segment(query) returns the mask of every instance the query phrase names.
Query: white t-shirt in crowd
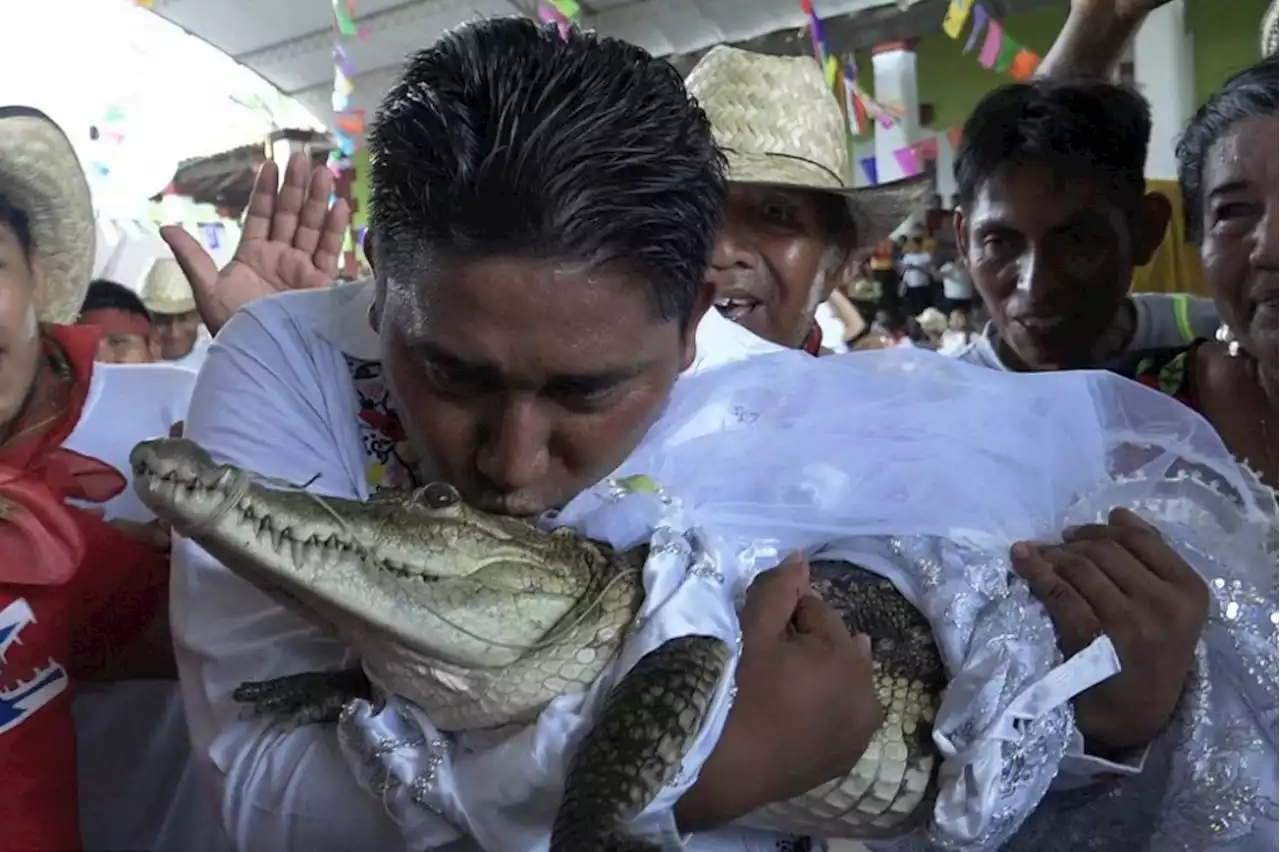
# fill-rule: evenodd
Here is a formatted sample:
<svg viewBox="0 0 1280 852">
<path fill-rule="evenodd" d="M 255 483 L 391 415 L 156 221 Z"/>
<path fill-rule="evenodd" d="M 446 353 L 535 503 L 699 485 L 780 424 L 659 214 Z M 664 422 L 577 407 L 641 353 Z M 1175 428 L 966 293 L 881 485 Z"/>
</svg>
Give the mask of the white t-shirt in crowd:
<svg viewBox="0 0 1280 852">
<path fill-rule="evenodd" d="M 845 324 L 836 314 L 829 302 L 825 301 L 816 306 L 815 318 L 821 333 L 821 342 L 822 348 L 836 354 L 847 352 L 848 348 L 845 339 L 848 334 Z"/>
<path fill-rule="evenodd" d="M 928 271 L 932 264 L 932 253 L 922 251 L 902 254 L 901 262 L 903 271 L 902 278 L 904 286 L 911 289 L 931 286 L 932 279 Z"/>
<path fill-rule="evenodd" d="M 133 850 L 152 852 L 230 852 L 231 847 L 214 808 L 210 790 L 198 774 L 187 731 L 178 684 L 166 681 L 123 681 L 114 684 L 81 684 L 73 706 L 77 738 L 80 823 L 86 851 Z M 107 518 L 145 522 L 154 518 L 132 491 L 129 453 L 142 440 L 169 435 L 170 426 L 184 419 L 196 376 L 192 370 L 166 364 L 122 365 L 97 363 L 81 420 L 63 446 L 113 465 L 130 482 L 126 489 L 103 506 Z"/>
<path fill-rule="evenodd" d="M 972 280 L 967 270 L 961 265 L 953 261 L 949 261 L 941 267 L 939 271 L 943 282 L 943 294 L 946 299 L 953 300 L 972 299 L 974 292 Z"/>
</svg>

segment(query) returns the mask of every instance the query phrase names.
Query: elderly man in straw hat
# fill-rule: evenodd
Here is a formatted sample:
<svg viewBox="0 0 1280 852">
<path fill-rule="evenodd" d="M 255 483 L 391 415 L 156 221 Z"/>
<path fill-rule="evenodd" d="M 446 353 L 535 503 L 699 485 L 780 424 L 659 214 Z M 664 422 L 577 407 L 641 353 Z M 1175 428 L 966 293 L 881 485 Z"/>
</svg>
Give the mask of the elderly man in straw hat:
<svg viewBox="0 0 1280 852">
<path fill-rule="evenodd" d="M 174 258 L 162 257 L 154 262 L 146 277 L 141 295 L 142 300 L 152 318 L 154 336 L 162 359 L 176 366 L 198 369 L 210 341 L 202 326 L 193 290 L 178 262 Z"/>
<path fill-rule="evenodd" d="M 858 190 L 850 187 L 846 120 L 817 63 L 812 58 L 765 55 L 719 45 L 707 53 L 687 77 L 686 85 L 711 120 L 713 135 L 728 159 L 729 199 L 708 272 L 717 289 L 716 309 L 768 341 L 817 354 L 822 339 L 814 313 L 838 284 L 854 274 L 858 250 L 872 246 L 904 222 L 926 190 L 926 182 L 917 178 Z"/>
<path fill-rule="evenodd" d="M 88 186 L 71 141 L 47 115 L 27 106 L 0 107 L 0 756 L 4 786 L 0 799 L 0 849 L 81 849 L 81 823 L 90 848 L 220 848 L 195 838 L 218 838 L 219 830 L 185 778 L 189 754 L 172 684 L 161 684 L 169 724 L 148 718 L 151 702 L 132 700 L 128 727 L 111 718 L 107 702 L 124 683 L 78 699 L 74 724 L 71 701 L 79 682 L 172 676 L 172 654 L 167 635 L 147 632 L 166 601 L 168 570 L 167 538 L 146 517 L 132 494 L 125 495 L 128 450 L 139 438 L 169 429 L 161 411 L 165 398 L 185 403 L 192 382 L 189 372 L 159 367 L 94 364 L 98 329 L 73 325 L 89 283 L 94 243 L 94 219 Z M 129 727 L 146 732 L 148 751 L 130 749 Z M 109 781 L 84 768 L 100 762 L 117 770 Z M 182 836 L 159 837 L 163 823 L 180 824 Z M 127 836 L 111 830 L 115 825 L 137 830 L 143 823 L 150 831 Z M 69 502 L 102 505 L 93 511 L 72 507 Z"/>
</svg>

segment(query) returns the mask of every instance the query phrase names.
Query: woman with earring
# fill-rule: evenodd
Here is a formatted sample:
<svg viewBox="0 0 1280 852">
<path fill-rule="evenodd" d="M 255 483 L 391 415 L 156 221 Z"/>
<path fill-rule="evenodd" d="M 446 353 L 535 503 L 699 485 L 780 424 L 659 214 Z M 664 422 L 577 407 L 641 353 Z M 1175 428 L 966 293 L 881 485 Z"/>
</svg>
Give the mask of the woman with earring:
<svg viewBox="0 0 1280 852">
<path fill-rule="evenodd" d="M 1195 114 L 1178 148 L 1179 180 L 1186 207 L 1188 239 L 1198 240 L 1205 278 L 1223 321 L 1214 341 L 1199 341 L 1183 351 L 1146 357 L 1138 365 L 1133 377 L 1183 400 L 1211 422 L 1229 449 L 1270 487 L 1277 488 L 1277 385 L 1280 314 L 1277 309 L 1278 287 L 1277 232 L 1280 215 L 1277 186 L 1277 61 L 1274 53 L 1234 76 Z"/>
</svg>

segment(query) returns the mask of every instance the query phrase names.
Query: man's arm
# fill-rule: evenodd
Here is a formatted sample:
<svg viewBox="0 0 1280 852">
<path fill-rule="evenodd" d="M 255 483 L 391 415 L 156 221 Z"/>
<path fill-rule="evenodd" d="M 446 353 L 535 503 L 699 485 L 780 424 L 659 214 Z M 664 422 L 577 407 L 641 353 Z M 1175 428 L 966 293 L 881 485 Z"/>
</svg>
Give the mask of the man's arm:
<svg viewBox="0 0 1280 852">
<path fill-rule="evenodd" d="M 1170 0 L 1072 0 L 1069 16 L 1053 45 L 1037 70 L 1037 76 L 1059 78 L 1082 77 L 1111 78 L 1126 48 L 1149 13 Z"/>
<path fill-rule="evenodd" d="M 355 657 L 334 638 L 288 612 L 187 540 L 174 541 L 171 605 L 172 632 L 192 741 L 198 760 L 214 780 L 220 812 L 232 843 L 241 852 L 347 852 L 354 849 L 400 850 L 405 846 L 400 832 L 379 803 L 358 786 L 340 750 L 333 726 L 297 726 L 283 719 L 245 719 L 229 695 L 241 682 L 351 664 Z M 311 489 L 334 496 L 355 497 L 357 473 L 343 468 L 344 453 L 333 433 L 346 434 L 345 424 L 331 424 L 310 354 L 303 349 L 295 329 L 278 320 L 268 328 L 277 305 L 267 303 L 237 314 L 221 333 L 202 370 L 185 424 L 185 435 L 205 447 L 217 460 L 290 481 L 306 481 L 319 474 Z"/>
</svg>

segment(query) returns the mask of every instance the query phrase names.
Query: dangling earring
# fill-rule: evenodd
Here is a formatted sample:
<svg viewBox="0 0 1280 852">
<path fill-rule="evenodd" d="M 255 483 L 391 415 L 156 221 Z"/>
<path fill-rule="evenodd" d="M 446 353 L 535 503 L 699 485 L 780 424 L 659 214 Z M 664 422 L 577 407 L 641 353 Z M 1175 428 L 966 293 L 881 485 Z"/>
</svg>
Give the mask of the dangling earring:
<svg viewBox="0 0 1280 852">
<path fill-rule="evenodd" d="M 1240 349 L 1240 344 L 1227 324 L 1224 321 L 1217 329 L 1215 333 L 1215 338 L 1218 342 L 1226 345 L 1229 357 L 1237 357 Z"/>
</svg>

